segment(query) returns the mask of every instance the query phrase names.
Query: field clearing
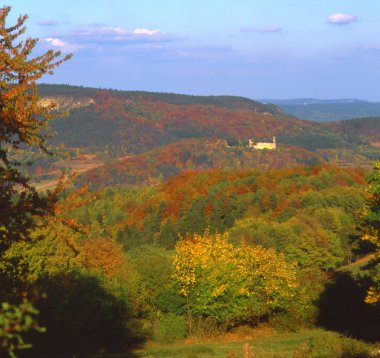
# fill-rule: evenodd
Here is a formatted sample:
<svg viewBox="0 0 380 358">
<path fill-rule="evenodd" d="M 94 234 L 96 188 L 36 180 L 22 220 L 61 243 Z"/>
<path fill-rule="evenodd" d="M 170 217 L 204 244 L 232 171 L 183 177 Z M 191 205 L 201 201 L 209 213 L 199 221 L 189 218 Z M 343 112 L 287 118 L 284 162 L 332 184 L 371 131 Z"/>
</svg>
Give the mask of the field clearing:
<svg viewBox="0 0 380 358">
<path fill-rule="evenodd" d="M 159 357 L 172 358 L 170 357 L 187 358 L 251 358 L 264 357 L 262 358 L 287 357 L 330 357 L 328 358 L 345 356 L 350 357 L 358 356 L 362 357 L 369 356 L 377 357 L 378 347 L 372 346 L 368 348 L 371 354 L 367 355 L 357 355 L 360 349 L 359 346 L 364 346 L 364 342 L 351 340 L 348 338 L 343 338 L 337 333 L 328 331 L 321 329 L 310 329 L 297 332 L 283 333 L 275 333 L 254 336 L 248 339 L 243 339 L 232 341 L 221 339 L 216 339 L 212 342 L 200 342 L 196 344 L 180 342 L 169 344 L 149 343 L 142 350 L 136 351 L 136 357 L 143 357 L 148 358 Z"/>
<path fill-rule="evenodd" d="M 75 158 L 71 159 L 67 159 L 61 160 L 55 163 L 54 166 L 57 168 L 65 168 L 68 170 L 78 173 L 82 173 L 95 168 L 103 165 L 104 163 L 93 154 L 87 154 L 85 155 L 81 155 Z"/>
<path fill-rule="evenodd" d="M 66 159 L 58 161 L 53 164 L 54 169 L 47 172 L 42 173 L 39 175 L 34 175 L 35 180 L 32 184 L 35 186 L 38 191 L 43 191 L 52 190 L 56 187 L 59 182 L 59 179 L 63 172 L 63 168 L 68 174 L 81 174 L 88 171 L 104 165 L 103 161 L 97 158 L 96 154 L 84 154 L 72 159 Z M 52 179 L 42 180 L 37 180 L 42 177 L 47 175 L 52 176 Z"/>
</svg>

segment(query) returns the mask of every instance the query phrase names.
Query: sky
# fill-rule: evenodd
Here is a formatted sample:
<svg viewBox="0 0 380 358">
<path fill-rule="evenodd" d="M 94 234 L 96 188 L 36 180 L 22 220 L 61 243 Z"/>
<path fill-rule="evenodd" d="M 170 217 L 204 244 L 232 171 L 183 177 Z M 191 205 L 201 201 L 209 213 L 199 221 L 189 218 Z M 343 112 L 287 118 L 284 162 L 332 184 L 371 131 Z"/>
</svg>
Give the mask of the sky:
<svg viewBox="0 0 380 358">
<path fill-rule="evenodd" d="M 60 66 L 52 76 L 44 77 L 43 82 L 125 90 L 137 90 L 204 95 L 235 95 L 258 99 L 316 98 L 327 99 L 355 98 L 380 102 L 380 0 L 91 0 L 9 0 L 3 4 L 13 7 L 6 23 L 12 26 L 19 15 L 28 14 L 26 35 L 39 38 L 35 54 L 52 49 L 74 54 L 71 60 Z"/>
</svg>

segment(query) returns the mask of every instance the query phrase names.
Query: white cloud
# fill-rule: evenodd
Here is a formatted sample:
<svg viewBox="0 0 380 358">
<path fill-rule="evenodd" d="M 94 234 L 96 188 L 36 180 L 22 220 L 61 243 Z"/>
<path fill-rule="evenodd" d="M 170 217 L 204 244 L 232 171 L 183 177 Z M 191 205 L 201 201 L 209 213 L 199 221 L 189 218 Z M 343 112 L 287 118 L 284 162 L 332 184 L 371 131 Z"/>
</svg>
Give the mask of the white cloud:
<svg viewBox="0 0 380 358">
<path fill-rule="evenodd" d="M 339 13 L 336 13 L 329 15 L 327 21 L 329 24 L 336 25 L 345 25 L 354 22 L 358 20 L 357 16 L 351 15 L 352 14 Z"/>
<path fill-rule="evenodd" d="M 49 37 L 44 39 L 46 42 L 56 47 L 65 52 L 71 52 L 76 51 L 84 47 L 82 45 L 66 42 L 58 38 Z"/>
<path fill-rule="evenodd" d="M 151 36 L 160 35 L 158 34 L 163 34 L 160 30 L 154 29 L 156 30 L 149 30 L 145 28 L 138 28 L 133 31 L 134 34 L 141 34 Z"/>
<path fill-rule="evenodd" d="M 136 41 L 139 42 L 162 42 L 171 41 L 177 39 L 177 37 L 170 34 L 165 33 L 160 30 L 156 29 L 153 30 L 145 28 L 137 28 L 133 30 L 129 30 L 119 27 L 114 27 L 103 25 L 99 25 L 95 24 L 95 25 L 88 26 L 77 29 L 74 33 L 75 36 L 86 38 L 87 41 L 91 40 L 95 42 L 132 42 Z"/>
<path fill-rule="evenodd" d="M 246 26 L 241 29 L 242 32 L 251 33 L 255 33 L 253 32 L 267 34 L 282 33 L 283 31 L 284 30 L 280 27 L 274 26 L 270 26 L 259 28 L 254 28 L 247 26 Z"/>
</svg>

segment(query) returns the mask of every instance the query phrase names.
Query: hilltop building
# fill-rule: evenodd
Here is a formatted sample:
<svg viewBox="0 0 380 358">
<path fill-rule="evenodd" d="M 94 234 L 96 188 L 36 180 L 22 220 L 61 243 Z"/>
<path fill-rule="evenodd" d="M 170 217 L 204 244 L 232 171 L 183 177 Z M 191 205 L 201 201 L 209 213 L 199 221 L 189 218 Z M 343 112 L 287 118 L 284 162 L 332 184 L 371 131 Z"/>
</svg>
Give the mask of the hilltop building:
<svg viewBox="0 0 380 358">
<path fill-rule="evenodd" d="M 247 146 L 254 149 L 262 150 L 264 149 L 275 150 L 277 147 L 276 142 L 276 138 L 277 137 L 273 136 L 273 141 L 271 142 L 259 142 L 255 144 L 250 138 Z"/>
</svg>

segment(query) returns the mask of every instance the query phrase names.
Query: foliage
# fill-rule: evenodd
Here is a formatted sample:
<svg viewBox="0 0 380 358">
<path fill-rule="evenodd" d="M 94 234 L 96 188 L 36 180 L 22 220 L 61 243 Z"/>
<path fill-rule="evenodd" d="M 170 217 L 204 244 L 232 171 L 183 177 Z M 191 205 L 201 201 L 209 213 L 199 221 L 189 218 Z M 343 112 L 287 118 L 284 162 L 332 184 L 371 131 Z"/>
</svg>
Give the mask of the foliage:
<svg viewBox="0 0 380 358">
<path fill-rule="evenodd" d="M 256 167 L 262 169 L 287 167 L 302 164 L 312 165 L 326 161 L 339 164 L 350 164 L 361 165 L 380 158 L 376 143 L 379 136 L 379 118 L 367 118 L 328 124 L 320 124 L 302 121 L 284 114 L 276 107 L 258 104 L 252 100 L 225 96 L 217 97 L 204 97 L 157 93 L 116 91 L 53 85 L 42 85 L 41 90 L 44 95 L 55 99 L 60 103 L 71 102 L 84 102 L 78 107 L 73 104 L 70 114 L 65 121 L 52 121 L 52 127 L 58 134 L 49 140 L 49 144 L 62 146 L 73 153 L 80 148 L 81 152 L 95 154 L 106 162 L 106 167 L 90 171 L 84 180 L 93 182 L 97 186 L 121 184 L 148 184 L 189 169 L 232 168 L 236 169 Z M 258 151 L 247 148 L 248 137 L 258 141 L 270 139 L 273 135 L 277 135 L 279 146 L 276 151 Z M 50 164 L 51 173 L 57 165 Z"/>
<path fill-rule="evenodd" d="M 15 351 L 33 347 L 32 345 L 25 342 L 23 337 L 25 333 L 33 330 L 44 333 L 45 329 L 39 325 L 36 318 L 39 312 L 31 303 L 24 299 L 20 305 L 14 305 L 4 302 L 1 304 L 0 315 L 0 354 L 6 352 L 13 358 L 16 357 Z"/>
<path fill-rule="evenodd" d="M 70 193 L 56 203 L 52 213 L 36 220 L 36 227 L 31 231 L 29 241 L 14 242 L 4 254 L 1 269 L 6 275 L 13 278 L 19 286 L 28 289 L 32 288 L 37 292 L 46 294 L 46 298 L 38 300 L 36 304 L 40 311 L 41 321 L 47 329 L 44 339 L 32 334 L 30 339 L 33 343 L 33 352 L 40 354 L 51 354 L 55 352 L 93 352 L 119 350 L 126 350 L 145 339 L 139 324 L 134 325 L 134 316 L 129 306 L 129 298 L 125 289 L 120 283 L 125 277 L 125 268 L 124 254 L 120 245 L 110 239 L 97 236 L 97 225 L 81 225 L 71 215 L 72 211 L 89 202 L 84 189 Z M 89 232 L 93 232 L 96 237 L 88 237 Z"/>
<path fill-rule="evenodd" d="M 62 272 L 50 277 L 40 278 L 36 285 L 46 292 L 47 299 L 39 300 L 36 304 L 40 311 L 40 322 L 48 329 L 43 336 L 33 336 L 33 347 L 31 353 L 37 356 L 62 354 L 85 353 L 105 353 L 126 352 L 142 343 L 145 339 L 141 325 L 136 323 L 125 292 L 119 285 L 115 278 L 108 277 L 83 270 L 76 270 L 68 273 Z"/>
<path fill-rule="evenodd" d="M 360 357 L 364 358 L 373 356 L 369 345 L 362 341 L 343 336 L 335 336 L 332 335 L 324 337 L 317 337 L 301 343 L 295 350 L 293 354 L 293 358 L 306 358 L 310 357 L 317 358 L 322 357 L 341 358 L 339 357 L 356 358 Z"/>
<path fill-rule="evenodd" d="M 32 215 L 42 215 L 48 210 L 52 198 L 40 196 L 30 184 L 28 177 L 24 176 L 20 168 L 22 164 L 9 157 L 9 151 L 26 146 L 30 147 L 35 146 L 46 151 L 45 143 L 48 136 L 46 132 L 48 120 L 52 118 L 49 109 L 39 105 L 36 87 L 36 81 L 42 77 L 45 73 L 52 74 L 55 67 L 59 66 L 62 62 L 68 60 L 70 56 L 60 58 L 61 53 L 51 50 L 37 57 L 30 58 L 31 54 L 37 43 L 36 39 L 28 38 L 24 41 L 20 40 L 26 29 L 24 22 L 28 19 L 26 15 L 20 17 L 14 26 L 7 27 L 6 20 L 11 8 L 3 6 L 0 10 L 0 68 L 1 74 L 0 87 L 0 205 L 2 212 L 0 219 L 0 255 L 4 252 L 12 241 L 27 238 L 29 230 L 33 225 Z"/>
<path fill-rule="evenodd" d="M 171 254 L 163 248 L 151 246 L 141 246 L 129 251 L 126 256 L 130 273 L 127 277 L 129 282 L 125 284 L 129 292 L 132 292 L 132 298 L 134 302 L 134 307 L 139 317 L 147 320 L 153 337 L 161 334 L 165 335 L 169 333 L 158 333 L 160 329 L 165 330 L 167 319 L 161 317 L 182 315 L 184 303 L 182 298 L 174 287 L 171 277 L 173 270 L 171 262 Z"/>
<path fill-rule="evenodd" d="M 95 194 L 100 199 L 75 212 L 79 222 L 98 222 L 100 235 L 109 234 L 128 250 L 140 245 L 152 243 L 172 249 L 178 239 L 178 232 L 183 236 L 196 233 L 201 235 L 207 227 L 211 233 L 228 230 L 233 241 L 238 244 L 243 238 L 247 243 L 275 249 L 279 253 L 285 253 L 288 261 L 296 261 L 300 268 L 315 267 L 328 271 L 355 258 L 357 253 L 352 250 L 355 244 L 352 239 L 360 234 L 357 229 L 360 219 L 360 212 L 364 204 L 364 172 L 357 169 L 345 169 L 324 165 L 307 168 L 301 167 L 289 169 L 260 172 L 255 170 L 218 170 L 199 172 L 187 172 L 171 178 L 159 186 L 132 189 L 127 187 L 108 188 Z"/>
<path fill-rule="evenodd" d="M 24 163 L 12 158 L 10 153 L 15 150 L 34 146 L 46 152 L 47 122 L 54 117 L 50 112 L 50 108 L 44 108 L 39 105 L 36 87 L 36 81 L 42 77 L 45 73 L 52 74 L 55 68 L 71 57 L 69 55 L 61 59 L 61 53 L 52 50 L 31 59 L 32 52 L 37 44 L 37 39 L 28 38 L 21 40 L 26 30 L 25 23 L 27 16 L 20 16 L 14 26 L 7 26 L 6 21 L 11 9 L 6 5 L 0 9 L 0 162 L 0 205 L 1 209 L 0 224 L 0 260 L 3 265 L 5 252 L 14 242 L 27 240 L 31 231 L 35 225 L 34 217 L 44 215 L 51 210 L 55 196 L 41 196 L 30 183 L 30 179 L 23 172 Z M 25 343 L 23 337 L 31 329 L 43 331 L 38 325 L 35 318 L 38 312 L 29 302 L 25 301 L 20 305 L 13 305 L 3 301 L 0 316 L 0 350 L 8 351 L 11 356 L 15 356 L 14 350 L 31 347 Z M 1 293 L 0 299 L 12 299 L 13 290 Z M 5 281 L 11 281 L 15 277 L 6 277 L 2 271 L 1 286 L 6 289 Z M 13 289 L 23 289 L 16 285 Z"/>
<path fill-rule="evenodd" d="M 187 298 L 188 308 L 191 313 L 197 316 L 209 317 L 218 322 L 233 325 L 243 321 L 257 322 L 257 320 L 277 310 L 285 309 L 289 301 L 295 295 L 297 283 L 295 270 L 285 262 L 283 255 L 276 255 L 273 250 L 245 245 L 234 247 L 229 243 L 227 234 L 211 234 L 207 232 L 203 235 L 196 235 L 192 237 L 178 242 L 176 246 L 176 255 L 173 260 L 175 280 L 179 282 L 181 294 Z"/>
<path fill-rule="evenodd" d="M 366 302 L 371 303 L 376 303 L 380 301 L 380 162 L 375 163 L 373 172 L 368 177 L 368 181 L 369 185 L 368 190 L 368 204 L 363 223 L 364 228 L 366 232 L 362 239 L 371 243 L 374 249 L 374 258 L 371 263 L 372 269 L 372 277 L 375 284 L 369 289 Z"/>
<path fill-rule="evenodd" d="M 99 271 L 109 276 L 115 275 L 121 271 L 124 263 L 122 247 L 118 244 L 110 239 L 102 238 L 93 239 L 89 238 L 83 242 L 80 247 L 80 252 L 78 256 L 78 261 L 83 264 L 84 267 L 94 271 Z"/>
<path fill-rule="evenodd" d="M 160 342 L 172 342 L 172 341 L 185 338 L 187 329 L 185 316 L 178 316 L 172 313 L 167 314 L 163 315 L 159 318 L 156 328 L 155 339 Z"/>
</svg>

